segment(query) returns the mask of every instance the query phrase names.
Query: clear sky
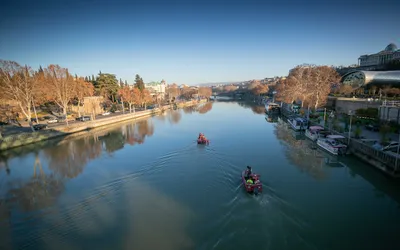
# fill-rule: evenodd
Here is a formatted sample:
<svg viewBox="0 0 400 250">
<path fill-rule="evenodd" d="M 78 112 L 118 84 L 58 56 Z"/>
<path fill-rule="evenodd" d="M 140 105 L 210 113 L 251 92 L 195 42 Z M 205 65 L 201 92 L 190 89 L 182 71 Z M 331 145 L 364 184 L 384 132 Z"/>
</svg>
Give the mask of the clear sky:
<svg viewBox="0 0 400 250">
<path fill-rule="evenodd" d="M 286 75 L 290 69 L 299 64 L 306 63 L 333 65 L 344 65 L 355 64 L 361 54 L 374 53 L 384 49 L 392 41 L 400 47 L 400 1 L 388 1 L 384 0 L 374 3 L 366 1 L 335 1 L 329 4 L 324 1 L 254 1 L 250 0 L 244 1 L 162 1 L 76 0 L 28 1 L 15 0 L 0 3 L 0 59 L 11 60 L 37 68 L 41 65 L 58 64 L 81 76 L 96 74 L 100 71 L 115 74 L 120 78 L 133 82 L 135 73 L 140 74 L 145 82 L 165 80 L 169 83 L 188 84 L 249 80 L 275 76 Z"/>
</svg>

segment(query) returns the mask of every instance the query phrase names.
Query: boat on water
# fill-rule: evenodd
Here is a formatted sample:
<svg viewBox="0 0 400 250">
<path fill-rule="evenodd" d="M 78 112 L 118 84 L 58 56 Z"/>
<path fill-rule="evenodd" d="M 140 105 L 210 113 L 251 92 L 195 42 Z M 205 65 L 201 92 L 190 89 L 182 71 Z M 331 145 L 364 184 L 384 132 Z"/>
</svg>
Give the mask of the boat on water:
<svg viewBox="0 0 400 250">
<path fill-rule="evenodd" d="M 209 144 L 209 140 L 207 139 L 198 139 L 197 142 L 199 144 Z"/>
<path fill-rule="evenodd" d="M 307 129 L 308 125 L 308 121 L 306 119 L 298 117 L 294 117 L 296 118 L 289 118 L 288 121 L 289 125 L 295 130 L 298 131 L 302 131 Z"/>
<path fill-rule="evenodd" d="M 317 141 L 317 145 L 332 154 L 337 155 L 342 155 L 346 154 L 347 148 L 347 146 L 339 141 L 341 139 L 345 139 L 345 137 L 340 135 L 329 135 L 324 138 L 318 138 Z"/>
<path fill-rule="evenodd" d="M 313 141 L 315 141 L 319 138 L 322 137 L 326 137 L 330 133 L 323 128 L 324 127 L 318 126 L 310 126 L 307 130 L 306 128 L 305 135 L 306 137 Z"/>
<path fill-rule="evenodd" d="M 248 169 L 247 169 L 242 172 L 242 181 L 245 188 L 248 193 L 258 194 L 262 192 L 262 184 L 260 180 L 259 179 L 260 175 L 251 173 L 249 178 L 248 175 Z M 253 181 L 253 183 L 248 183 L 247 180 L 251 178 Z"/>
<path fill-rule="evenodd" d="M 265 104 L 265 113 L 268 114 L 280 114 L 280 107 L 281 109 L 280 105 L 272 102 Z"/>
</svg>

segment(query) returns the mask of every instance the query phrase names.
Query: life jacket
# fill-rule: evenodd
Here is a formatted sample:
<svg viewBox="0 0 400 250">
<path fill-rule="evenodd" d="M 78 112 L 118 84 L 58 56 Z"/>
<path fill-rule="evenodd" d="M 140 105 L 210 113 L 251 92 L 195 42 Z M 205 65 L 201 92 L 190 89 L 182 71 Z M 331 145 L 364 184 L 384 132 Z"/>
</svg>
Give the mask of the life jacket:
<svg viewBox="0 0 400 250">
<path fill-rule="evenodd" d="M 248 184 L 253 184 L 253 180 L 249 179 L 245 182 Z"/>
</svg>

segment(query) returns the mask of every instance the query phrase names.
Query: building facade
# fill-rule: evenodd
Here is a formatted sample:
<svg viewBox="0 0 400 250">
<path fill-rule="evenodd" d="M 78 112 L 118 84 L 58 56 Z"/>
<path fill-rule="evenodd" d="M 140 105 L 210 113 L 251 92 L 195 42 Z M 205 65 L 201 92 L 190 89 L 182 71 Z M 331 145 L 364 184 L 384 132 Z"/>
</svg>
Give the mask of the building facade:
<svg viewBox="0 0 400 250">
<path fill-rule="evenodd" d="M 147 83 L 145 84 L 145 88 L 149 90 L 151 92 L 158 95 L 165 95 L 166 89 L 166 83 L 163 79 L 161 82 L 153 82 Z"/>
<path fill-rule="evenodd" d="M 358 61 L 358 65 L 362 67 L 373 66 L 382 65 L 386 64 L 391 61 L 400 59 L 400 51 L 395 44 L 391 43 L 383 50 L 377 53 L 368 55 L 363 55 L 359 57 Z"/>
</svg>

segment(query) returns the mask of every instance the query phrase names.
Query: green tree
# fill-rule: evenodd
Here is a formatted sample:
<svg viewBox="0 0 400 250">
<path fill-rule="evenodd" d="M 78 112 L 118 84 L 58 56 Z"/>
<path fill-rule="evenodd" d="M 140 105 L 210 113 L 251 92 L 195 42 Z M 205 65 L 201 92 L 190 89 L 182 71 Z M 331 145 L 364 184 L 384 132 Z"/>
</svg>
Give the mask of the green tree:
<svg viewBox="0 0 400 250">
<path fill-rule="evenodd" d="M 113 102 L 115 102 L 117 93 L 118 93 L 119 87 L 118 81 L 115 75 L 114 74 L 104 73 L 100 73 L 96 79 L 94 83 L 95 91 L 96 89 L 97 94 L 101 95 L 107 98 Z"/>
<path fill-rule="evenodd" d="M 141 91 L 143 91 L 145 88 L 145 86 L 142 78 L 137 74 L 136 73 L 135 80 L 135 87 L 139 89 Z"/>
</svg>

